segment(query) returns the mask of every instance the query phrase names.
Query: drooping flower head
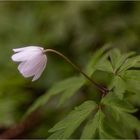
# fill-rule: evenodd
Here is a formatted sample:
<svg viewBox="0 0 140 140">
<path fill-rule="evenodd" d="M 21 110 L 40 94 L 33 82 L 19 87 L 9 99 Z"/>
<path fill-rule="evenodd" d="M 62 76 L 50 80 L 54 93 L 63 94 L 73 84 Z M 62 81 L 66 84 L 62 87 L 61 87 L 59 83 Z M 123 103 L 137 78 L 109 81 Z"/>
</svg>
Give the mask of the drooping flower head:
<svg viewBox="0 0 140 140">
<path fill-rule="evenodd" d="M 27 46 L 29 47 L 17 48 L 12 50 L 16 53 L 12 56 L 12 60 L 16 62 L 19 62 L 20 63 L 18 67 L 19 72 L 25 77 L 27 78 L 29 77 L 33 77 L 32 81 L 34 81 L 38 79 L 40 77 L 46 66 L 47 61 L 47 57 L 44 52 L 44 49 L 42 47 L 34 46 Z"/>
</svg>

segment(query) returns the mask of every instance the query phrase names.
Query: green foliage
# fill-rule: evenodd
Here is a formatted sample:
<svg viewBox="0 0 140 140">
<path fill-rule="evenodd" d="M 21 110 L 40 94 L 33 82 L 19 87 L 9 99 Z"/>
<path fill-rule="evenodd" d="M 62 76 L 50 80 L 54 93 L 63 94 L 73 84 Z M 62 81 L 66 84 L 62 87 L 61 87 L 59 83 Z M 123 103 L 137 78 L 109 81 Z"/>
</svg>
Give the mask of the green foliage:
<svg viewBox="0 0 140 140">
<path fill-rule="evenodd" d="M 100 131 L 102 131 L 101 128 L 102 122 L 104 118 L 104 115 L 102 111 L 100 109 L 95 115 L 93 118 L 93 119 L 90 120 L 86 125 L 82 133 L 81 138 L 82 139 L 91 139 L 95 137 L 96 135 L 97 130 L 100 134 Z"/>
<path fill-rule="evenodd" d="M 140 79 L 139 78 L 140 72 L 137 70 L 131 70 L 136 65 L 140 62 L 140 58 L 134 53 L 121 54 L 119 50 L 117 49 L 113 49 L 101 56 L 100 54 L 100 58 L 96 64 L 93 68 L 94 72 L 100 70 L 98 71 L 103 71 L 112 74 L 113 76 L 108 87 L 111 90 L 105 96 L 101 97 L 101 101 L 96 105 L 96 109 L 88 118 L 88 120 L 84 127 L 84 128 L 81 134 L 81 139 L 92 138 L 135 138 L 135 137 L 139 132 L 140 134 L 140 121 L 130 113 L 134 113 L 138 110 L 135 107 L 125 95 L 126 94 L 131 91 L 131 92 L 138 93 L 139 90 L 138 85 Z M 63 120 L 56 124 L 49 132 L 53 132 L 53 134 L 48 138 L 59 138 L 57 139 L 66 138 L 75 138 L 70 136 L 78 129 L 76 129 L 89 114 L 84 113 L 85 109 L 86 108 L 79 107 L 82 114 L 78 115 L 79 112 L 74 111 Z M 138 96 L 137 94 L 133 94 L 133 96 Z M 90 110 L 94 109 L 91 107 L 89 107 Z M 138 81 L 137 85 L 134 84 Z M 84 84 L 83 82 L 81 86 L 85 85 Z M 86 67 L 90 69 L 92 67 Z M 84 102 L 83 105 L 86 103 L 88 102 Z M 130 83 L 131 81 L 131 85 L 129 85 Z M 96 54 L 99 54 L 99 50 L 98 53 Z M 77 116 L 75 117 L 72 116 Z"/>
<path fill-rule="evenodd" d="M 54 132 L 54 134 L 53 134 L 48 138 L 53 139 L 65 139 L 69 138 L 76 129 L 92 112 L 97 106 L 97 104 L 95 102 L 91 101 L 87 101 L 85 102 L 81 105 L 80 106 L 75 108 L 76 109 L 69 113 L 69 114 L 65 119 L 57 123 L 54 127 L 49 130 L 49 132 Z"/>
<path fill-rule="evenodd" d="M 113 49 L 109 50 L 105 53 L 106 49 L 102 48 L 96 52 L 93 56 L 86 69 L 87 73 L 91 76 L 97 71 L 101 71 L 109 73 L 113 75 L 109 85 L 106 86 L 111 90 L 105 96 L 101 97 L 100 101 L 98 104 L 93 101 L 86 101 L 70 113 L 61 121 L 56 124 L 53 128 L 48 131 L 54 133 L 48 138 L 55 138 L 59 139 L 74 138 L 77 129 L 81 126 L 82 122 L 86 122 L 83 129 L 81 133 L 81 139 L 86 138 L 135 138 L 135 135 L 140 132 L 140 123 L 138 119 L 130 114 L 137 111 L 137 110 L 128 97 L 124 96 L 129 92 L 134 92 L 135 94 L 129 96 L 137 96 L 139 97 L 138 93 L 140 89 L 138 85 L 140 81 L 139 77 L 140 73 L 138 70 L 132 70 L 139 64 L 140 58 L 133 53 L 121 54 L 118 49 Z M 81 87 L 87 86 L 87 81 L 84 77 L 80 76 L 75 76 L 62 81 L 53 85 L 48 92 L 39 97 L 29 109 L 27 115 L 39 107 L 44 105 L 48 102 L 50 98 L 54 96 L 59 95 L 58 104 L 63 106 L 65 102 L 69 100 L 73 96 L 74 96 Z"/>
</svg>

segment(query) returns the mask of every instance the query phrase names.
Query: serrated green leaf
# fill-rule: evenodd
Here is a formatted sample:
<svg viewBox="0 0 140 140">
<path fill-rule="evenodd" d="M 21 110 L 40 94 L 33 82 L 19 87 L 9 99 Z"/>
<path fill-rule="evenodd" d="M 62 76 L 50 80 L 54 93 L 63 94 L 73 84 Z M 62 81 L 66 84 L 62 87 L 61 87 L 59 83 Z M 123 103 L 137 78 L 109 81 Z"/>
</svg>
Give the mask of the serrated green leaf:
<svg viewBox="0 0 140 140">
<path fill-rule="evenodd" d="M 98 130 L 102 131 L 101 130 L 101 124 L 103 120 L 104 116 L 104 115 L 101 110 L 98 110 L 98 111 L 93 118 L 93 119 L 90 120 L 86 125 L 82 133 L 81 138 L 82 139 L 91 139 L 95 137 L 97 129 Z"/>
<path fill-rule="evenodd" d="M 116 49 L 111 50 L 109 54 L 111 61 L 111 63 L 114 70 L 116 67 L 117 61 L 118 63 L 120 56 L 121 58 L 121 54 L 119 50 L 115 48 Z"/>
<path fill-rule="evenodd" d="M 106 72 L 113 73 L 113 69 L 111 63 L 108 61 L 110 60 L 104 59 L 98 63 L 96 67 L 97 70 L 105 71 Z"/>
<path fill-rule="evenodd" d="M 126 82 L 126 85 L 127 91 L 131 93 L 129 97 L 128 96 L 129 101 L 130 101 L 135 105 L 139 106 L 140 104 L 140 100 L 139 102 L 140 96 L 139 92 L 140 94 L 140 80 L 139 73 L 140 73 L 137 69 L 137 71 L 128 70 L 130 71 L 127 70 L 125 75 L 124 78 Z"/>
<path fill-rule="evenodd" d="M 130 52 L 130 53 L 125 54 L 120 57 L 116 64 L 115 70 L 116 69 L 118 72 L 119 70 L 119 68 L 128 60 L 126 59 L 134 55 L 135 53 L 134 52 Z"/>
<path fill-rule="evenodd" d="M 104 104 L 104 109 L 103 109 L 105 113 L 107 118 L 105 118 L 108 123 L 106 124 L 104 124 L 104 130 L 106 130 L 105 126 L 109 125 L 109 128 L 112 129 L 113 132 L 110 133 L 116 135 L 116 138 L 135 138 L 135 136 L 133 130 L 140 130 L 140 121 L 137 120 L 133 115 L 129 114 L 135 112 L 136 110 L 130 103 L 124 100 L 120 100 L 119 98 L 114 98 L 116 97 L 110 94 L 108 97 L 104 97 L 106 98 L 102 100 L 102 104 Z"/>
<path fill-rule="evenodd" d="M 112 93 L 110 93 L 102 99 L 101 103 L 102 103 L 109 106 L 113 107 L 117 109 L 125 112 L 132 113 L 136 112 L 137 110 L 134 106 L 127 101 L 123 99 L 123 100 L 120 99 Z"/>
<path fill-rule="evenodd" d="M 125 71 L 123 75 L 123 79 L 125 80 L 127 92 L 128 91 L 136 94 L 133 96 L 137 96 L 135 97 L 140 98 L 140 93 L 139 95 L 140 89 L 140 85 L 139 87 L 140 83 L 140 71 L 136 70 L 129 70 Z"/>
<path fill-rule="evenodd" d="M 121 67 L 122 68 L 120 68 L 118 73 L 120 73 L 129 69 L 135 66 L 136 64 L 137 66 L 137 64 L 140 60 L 140 56 L 134 56 L 136 57 L 128 58 L 125 62 Z"/>
<path fill-rule="evenodd" d="M 107 131 L 110 131 L 110 133 L 108 133 L 105 131 L 100 131 L 99 137 L 101 138 L 99 139 L 113 139 L 117 137 L 113 136 L 112 135 L 112 131 L 110 129 Z M 106 124 L 106 126 L 107 126 L 107 125 Z"/>
<path fill-rule="evenodd" d="M 106 133 L 106 134 L 110 135 L 116 139 L 116 138 L 119 139 L 130 138 L 134 138 L 134 136 L 130 128 L 126 128 L 127 124 L 125 124 L 127 123 L 123 124 L 124 120 L 122 120 L 122 118 L 120 114 L 118 109 L 110 105 L 105 105 L 103 112 L 104 112 L 106 117 L 105 118 L 103 123 L 102 128 Z M 108 138 L 105 136 L 103 137 L 101 138 Z"/>
<path fill-rule="evenodd" d="M 96 69 L 96 67 L 95 67 L 98 63 L 104 54 L 107 49 L 109 49 L 110 45 L 111 44 L 106 44 L 105 46 L 95 52 L 91 58 L 88 64 L 87 65 L 86 69 L 86 73 L 90 76 L 93 74 Z"/>
<path fill-rule="evenodd" d="M 129 70 L 125 71 L 125 73 L 123 74 L 123 78 L 126 80 L 131 80 L 132 79 L 133 80 L 140 81 L 140 71 L 138 70 Z"/>
<path fill-rule="evenodd" d="M 134 131 L 138 131 L 140 134 L 140 122 L 137 118 L 130 114 L 120 110 L 116 110 L 118 113 L 120 117 L 120 119 L 119 123 L 123 125 L 122 126 L 123 130 L 122 129 L 123 134 L 125 137 L 126 138 L 133 138 L 134 139 L 135 138 L 135 134 Z"/>
<path fill-rule="evenodd" d="M 140 83 L 140 71 L 136 70 L 128 70 L 124 72 L 123 78 L 125 79 L 127 88 L 128 91 L 135 92 L 136 93 L 140 91 L 140 85 L 139 87 Z"/>
<path fill-rule="evenodd" d="M 76 109 L 71 112 L 71 113 L 69 113 L 69 115 L 65 119 L 59 122 L 54 127 L 49 130 L 49 132 L 54 132 L 54 134 L 51 135 L 50 138 L 54 138 L 54 139 L 57 138 L 57 139 L 66 139 L 66 138 L 69 138 L 76 129 L 90 114 L 96 108 L 97 104 L 94 102 L 93 101 L 87 101 L 83 103 L 82 105 L 79 106 L 80 106 L 75 108 Z M 59 135 L 59 138 L 57 134 L 60 134 L 60 130 L 62 132 L 61 135 Z M 57 133 L 56 135 L 55 133 Z M 57 137 L 55 137 L 57 135 Z"/>
<path fill-rule="evenodd" d="M 138 130 L 140 133 L 140 122 L 137 118 L 130 114 L 123 112 L 120 113 L 122 117 L 122 119 L 126 124 L 126 125 L 132 129 L 132 133 L 133 131 L 134 130 Z"/>
<path fill-rule="evenodd" d="M 64 133 L 63 130 L 60 130 L 52 134 L 49 138 L 49 139 L 53 139 L 62 140 L 63 134 Z"/>
<path fill-rule="evenodd" d="M 123 55 L 122 56 L 119 50 L 115 48 L 116 49 L 111 50 L 109 56 L 111 60 L 112 68 L 113 66 L 114 73 L 118 72 L 121 66 L 126 62 L 127 58 L 131 57 L 136 53 L 133 52 L 127 53 Z"/>
<path fill-rule="evenodd" d="M 124 93 L 126 89 L 126 85 L 124 80 L 119 76 L 115 76 L 111 83 L 110 88 L 111 90 L 112 88 L 114 92 L 121 100 L 123 97 Z"/>
</svg>

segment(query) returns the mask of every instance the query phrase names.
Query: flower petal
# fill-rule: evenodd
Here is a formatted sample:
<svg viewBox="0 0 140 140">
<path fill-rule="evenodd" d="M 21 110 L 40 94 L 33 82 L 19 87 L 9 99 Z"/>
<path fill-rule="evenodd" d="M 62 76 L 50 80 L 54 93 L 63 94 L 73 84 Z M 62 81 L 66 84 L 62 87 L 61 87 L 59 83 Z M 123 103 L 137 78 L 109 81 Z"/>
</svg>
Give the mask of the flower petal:
<svg viewBox="0 0 140 140">
<path fill-rule="evenodd" d="M 47 58 L 45 54 L 43 57 L 42 63 L 41 61 L 40 65 L 38 65 L 38 67 L 34 77 L 33 77 L 32 81 L 36 81 L 41 75 L 43 72 L 45 68 L 47 63 Z"/>
<path fill-rule="evenodd" d="M 36 70 L 37 64 L 38 66 L 40 62 L 40 58 L 36 59 L 35 59 L 22 62 L 18 67 L 18 69 L 23 76 L 26 77 L 30 77 L 34 75 Z"/>
<path fill-rule="evenodd" d="M 34 76 L 37 72 L 38 74 L 37 70 L 42 68 L 42 64 L 44 64 L 44 60 L 46 62 L 44 59 L 46 58 L 43 58 L 47 56 L 45 55 L 40 55 L 38 56 L 37 56 L 33 59 L 23 62 L 18 66 L 18 69 L 23 76 L 27 78 L 28 77 Z"/>
<path fill-rule="evenodd" d="M 25 77 L 27 78 L 30 77 L 34 76 L 33 77 L 32 81 L 34 81 L 38 79 L 40 77 L 46 66 L 47 61 L 47 57 L 43 52 L 44 49 L 42 47 L 34 46 L 30 46 L 26 47 L 13 49 L 14 53 L 15 52 L 17 53 L 15 54 L 11 57 L 13 61 L 20 62 L 21 62 L 18 67 L 19 72 Z"/>
<path fill-rule="evenodd" d="M 43 48 L 38 46 L 27 46 L 29 47 L 25 47 L 13 49 L 14 52 L 19 52 L 28 50 L 32 51 L 35 50 L 39 50 L 39 49 L 43 50 Z"/>
<path fill-rule="evenodd" d="M 39 55 L 43 52 L 37 50 L 35 51 L 25 51 L 19 52 L 15 54 L 11 57 L 13 61 L 17 62 L 30 60 L 31 59 L 37 55 Z"/>
<path fill-rule="evenodd" d="M 34 72 L 32 70 L 31 72 L 29 71 L 23 72 L 22 69 L 24 69 L 27 64 L 28 66 L 27 62 L 21 62 L 23 63 L 19 64 L 18 69 L 21 74 L 26 78 L 30 77 L 34 75 Z"/>
</svg>

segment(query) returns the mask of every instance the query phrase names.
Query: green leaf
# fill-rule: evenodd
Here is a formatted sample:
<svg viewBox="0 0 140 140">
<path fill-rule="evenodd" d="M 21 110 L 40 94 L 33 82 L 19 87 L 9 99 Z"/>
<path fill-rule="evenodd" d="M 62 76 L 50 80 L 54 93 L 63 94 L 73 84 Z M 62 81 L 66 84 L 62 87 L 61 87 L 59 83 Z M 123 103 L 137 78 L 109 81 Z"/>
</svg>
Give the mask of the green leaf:
<svg viewBox="0 0 140 140">
<path fill-rule="evenodd" d="M 95 71 L 96 70 L 96 66 L 100 60 L 104 55 L 106 50 L 109 49 L 110 45 L 111 44 L 106 44 L 105 46 L 95 52 L 91 58 L 88 64 L 87 63 L 86 72 L 89 76 L 93 76 L 92 75 Z"/>
<path fill-rule="evenodd" d="M 56 132 L 51 135 L 48 139 L 55 139 L 59 140 L 60 139 L 61 140 L 63 138 L 64 140 L 63 135 L 64 135 L 63 132 L 64 134 L 63 130 L 60 130 Z"/>
<path fill-rule="evenodd" d="M 118 113 L 120 117 L 120 119 L 119 123 L 122 124 L 123 131 L 121 131 L 125 134 L 122 134 L 126 137 L 124 138 L 133 138 L 134 139 L 135 138 L 135 134 L 134 131 L 136 131 L 140 133 L 140 122 L 137 118 L 130 114 L 122 111 L 120 110 L 116 110 Z"/>
<path fill-rule="evenodd" d="M 123 55 L 122 56 L 119 50 L 115 48 L 116 49 L 111 50 L 109 56 L 111 60 L 112 68 L 113 66 L 114 73 L 118 72 L 121 66 L 126 62 L 127 58 L 131 57 L 136 53 L 133 52 L 127 53 Z"/>
<path fill-rule="evenodd" d="M 62 103 L 71 96 L 84 84 L 85 80 L 83 77 L 72 77 L 68 79 L 67 79 L 53 85 L 51 89 L 50 87 L 50 90 L 38 98 L 28 110 L 26 114 L 27 115 L 32 112 L 36 109 L 40 107 L 41 106 L 45 105 L 47 102 L 51 97 L 61 93 L 63 93 L 62 97 L 61 98 L 61 103 Z M 66 94 L 68 95 L 65 95 Z"/>
<path fill-rule="evenodd" d="M 108 132 L 112 134 L 117 138 L 135 138 L 134 130 L 136 130 L 140 132 L 140 121 L 132 115 L 128 113 L 132 113 L 136 111 L 137 111 L 130 103 L 124 100 L 121 100 L 110 94 L 111 95 L 106 96 L 102 101 L 102 103 L 104 106 L 103 110 L 104 110 L 106 116 L 105 120 L 109 123 L 103 125 L 105 131 L 108 128 L 110 128 L 111 130 L 105 132 Z M 106 126 L 107 128 L 105 128 Z M 112 130 L 112 132 L 110 131 Z"/>
<path fill-rule="evenodd" d="M 119 60 L 121 56 L 121 54 L 119 50 L 115 48 L 116 49 L 111 50 L 109 54 L 111 61 L 111 63 L 114 70 L 116 67 L 116 65 Z"/>
<path fill-rule="evenodd" d="M 56 124 L 53 128 L 50 129 L 49 132 L 54 132 L 54 134 L 53 134 L 48 138 L 59 139 L 64 139 L 69 138 L 78 127 L 91 113 L 97 106 L 97 104 L 95 102 L 91 101 L 87 101 L 85 102 L 81 105 L 80 106 L 75 108 L 75 110 L 74 110 L 68 114 L 68 116 L 64 119 Z M 56 136 L 58 137 L 55 137 Z"/>
<path fill-rule="evenodd" d="M 79 87 L 79 83 L 82 83 L 82 85 L 84 81 L 83 78 L 79 77 L 71 77 L 65 80 L 63 80 L 53 85 L 52 87 L 48 92 L 48 94 L 54 95 L 63 91 L 69 88 L 73 88 L 71 87 L 78 85 Z"/>
<path fill-rule="evenodd" d="M 119 74 L 120 73 L 129 69 L 136 66 L 134 65 L 138 65 L 137 64 L 140 60 L 140 56 L 134 56 L 136 57 L 128 58 L 119 70 Z"/>
<path fill-rule="evenodd" d="M 133 80 L 140 81 L 140 71 L 138 70 L 129 70 L 125 71 L 125 72 L 123 76 L 124 79 L 127 80 Z"/>
<path fill-rule="evenodd" d="M 113 69 L 111 63 L 108 61 L 110 60 L 104 59 L 102 60 L 97 64 L 96 69 L 107 72 L 112 73 L 113 73 Z"/>
<path fill-rule="evenodd" d="M 121 66 L 128 60 L 126 59 L 134 55 L 135 53 L 134 52 L 130 52 L 130 53 L 125 54 L 120 57 L 116 64 L 115 69 L 116 70 L 118 71 Z"/>
<path fill-rule="evenodd" d="M 93 118 L 93 119 L 90 120 L 86 125 L 82 133 L 81 138 L 82 139 L 91 139 L 95 137 L 97 130 L 101 131 L 101 126 L 104 116 L 104 115 L 101 110 L 98 110 L 98 111 Z"/>
<path fill-rule="evenodd" d="M 124 80 L 119 76 L 114 76 L 114 78 L 111 83 L 110 88 L 111 90 L 112 88 L 114 92 L 121 100 L 123 97 L 124 93 L 126 89 L 126 85 Z"/>
<path fill-rule="evenodd" d="M 118 109 L 110 105 L 105 105 L 103 112 L 105 113 L 105 118 L 102 124 L 103 124 L 102 127 L 102 128 L 106 134 L 107 133 L 109 135 L 110 135 L 116 139 L 116 138 L 119 139 L 130 138 L 134 138 L 134 134 L 133 134 L 131 129 L 129 128 L 127 128 L 127 123 L 124 123 L 124 120 L 122 120 L 121 114 L 120 114 Z M 104 138 L 108 138 L 105 136 L 101 137 Z"/>
<path fill-rule="evenodd" d="M 140 71 L 138 70 L 126 70 L 123 75 L 123 79 L 125 80 L 126 86 L 127 91 L 131 93 L 131 94 L 126 93 L 128 94 L 126 95 L 129 95 L 127 98 L 134 104 L 138 106 L 140 105 L 139 98 L 140 100 L 140 93 L 139 95 L 140 91 Z"/>
<path fill-rule="evenodd" d="M 123 79 L 124 79 L 126 83 L 126 87 L 128 91 L 135 93 L 137 94 L 135 95 L 139 95 L 140 90 L 140 85 L 139 87 L 140 83 L 140 71 L 136 70 L 129 70 L 125 71 L 123 75 Z M 139 98 L 140 96 L 137 97 Z"/>
<path fill-rule="evenodd" d="M 73 86 L 73 87 L 64 91 L 61 95 L 61 97 L 60 97 L 59 105 L 61 105 L 64 104 L 71 96 L 73 96 L 73 94 L 75 94 L 80 88 L 82 86 L 82 83 L 79 82 L 79 83 L 77 83 L 77 85 Z M 78 85 L 79 84 L 79 85 Z"/>
<path fill-rule="evenodd" d="M 99 138 L 105 138 L 103 139 L 108 138 L 117 138 L 115 137 L 114 137 L 110 131 L 109 132 L 107 126 L 105 129 L 104 127 L 104 123 L 105 121 L 107 125 L 107 122 L 105 120 L 106 116 L 105 115 L 102 111 L 102 110 L 99 109 L 97 113 L 95 114 L 94 118 L 89 121 L 86 125 L 84 129 L 82 134 L 81 139 L 88 139 L 97 138 L 97 133 L 99 136 Z"/>
<path fill-rule="evenodd" d="M 130 114 L 124 112 L 120 112 L 120 113 L 122 117 L 122 121 L 123 120 L 125 124 L 126 122 L 126 127 L 130 127 L 132 130 L 133 133 L 133 130 L 136 130 L 140 132 L 140 122 L 137 118 Z"/>
<path fill-rule="evenodd" d="M 137 111 L 137 110 L 134 106 L 124 99 L 122 100 L 116 96 L 115 97 L 114 93 L 109 93 L 108 95 L 104 97 L 101 101 L 103 104 L 108 105 L 117 109 L 118 110 L 120 110 L 124 112 L 133 113 Z"/>
<path fill-rule="evenodd" d="M 109 72 L 116 74 L 114 75 L 118 74 L 117 75 L 121 72 L 123 72 L 123 71 L 135 65 L 139 59 L 139 57 L 132 57 L 133 56 L 136 54 L 133 52 L 127 53 L 123 55 L 122 56 L 119 50 L 115 48 L 104 55 L 97 64 L 97 66 L 96 66 L 98 70 Z M 110 58 L 110 62 L 109 60 L 108 58 Z M 130 63 L 131 63 L 131 65 L 130 67 Z M 131 62 L 130 62 L 129 61 L 131 60 Z M 132 58 L 130 58 L 131 56 Z"/>
<path fill-rule="evenodd" d="M 111 62 L 111 64 L 113 68 L 113 73 L 118 73 L 116 74 L 120 73 L 120 72 L 125 70 L 131 67 L 136 64 L 137 60 L 139 60 L 139 57 L 132 57 L 136 54 L 133 52 L 127 53 L 122 55 L 118 49 L 114 49 L 112 50 L 111 50 L 109 55 Z"/>
</svg>

